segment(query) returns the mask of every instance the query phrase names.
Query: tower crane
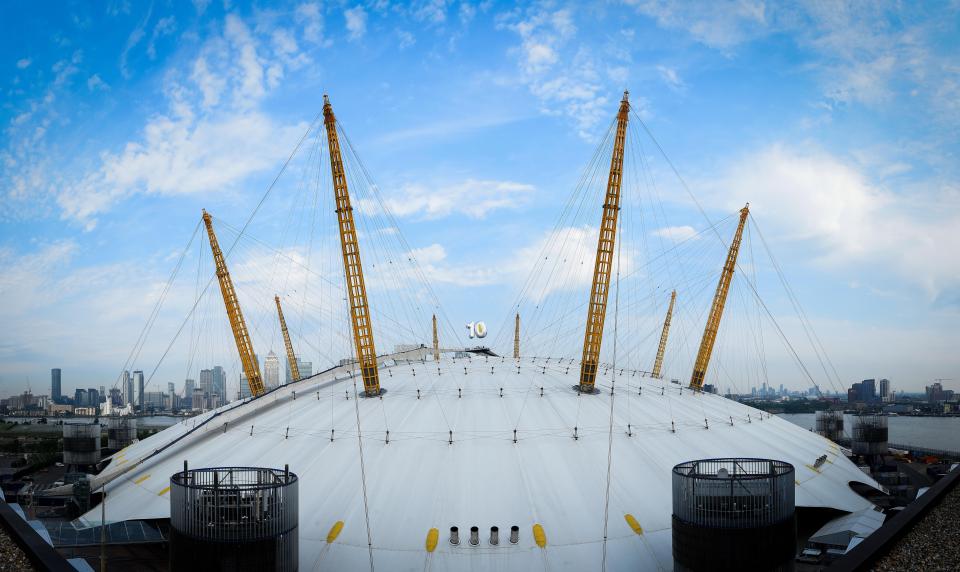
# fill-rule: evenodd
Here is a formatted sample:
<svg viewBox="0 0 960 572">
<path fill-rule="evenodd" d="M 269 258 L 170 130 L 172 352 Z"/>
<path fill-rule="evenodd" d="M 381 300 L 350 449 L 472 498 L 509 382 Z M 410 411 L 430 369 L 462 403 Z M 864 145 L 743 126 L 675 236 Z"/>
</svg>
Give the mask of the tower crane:
<svg viewBox="0 0 960 572">
<path fill-rule="evenodd" d="M 284 340 L 288 363 L 292 381 L 299 381 L 300 377 L 299 368 L 282 310 L 279 296 L 275 294 L 275 300 L 281 329 Z"/>
<path fill-rule="evenodd" d="M 591 394 L 595 391 L 596 374 L 599 361 L 615 246 L 621 191 L 625 139 L 630 107 L 628 99 L 629 93 L 625 90 L 617 116 L 617 125 L 600 228 L 586 324 L 580 375 L 579 392 Z"/>
<path fill-rule="evenodd" d="M 673 312 L 676 296 L 676 290 L 673 289 L 670 302 L 665 319 L 659 344 L 652 372 L 652 377 L 658 379 L 662 379 L 661 370 Z"/>
<path fill-rule="evenodd" d="M 715 294 L 690 381 L 690 388 L 698 391 L 702 390 L 707 370 L 712 353 L 733 275 L 745 225 L 749 214 L 749 202 L 740 211 L 739 222 L 727 256 Z"/>
<path fill-rule="evenodd" d="M 358 240 L 337 131 L 337 122 L 328 97 L 325 93 L 323 109 L 324 121 L 327 137 L 331 171 L 341 243 L 346 287 L 351 316 L 354 344 L 366 396 L 375 396 L 380 394 L 379 372 L 370 313 L 365 286 Z"/>
<path fill-rule="evenodd" d="M 202 217 L 207 231 L 216 268 L 216 272 L 225 306 L 245 376 L 252 396 L 261 395 L 264 391 L 264 387 L 254 350 L 234 287 L 221 250 L 212 225 L 212 216 L 203 209 Z"/>
</svg>

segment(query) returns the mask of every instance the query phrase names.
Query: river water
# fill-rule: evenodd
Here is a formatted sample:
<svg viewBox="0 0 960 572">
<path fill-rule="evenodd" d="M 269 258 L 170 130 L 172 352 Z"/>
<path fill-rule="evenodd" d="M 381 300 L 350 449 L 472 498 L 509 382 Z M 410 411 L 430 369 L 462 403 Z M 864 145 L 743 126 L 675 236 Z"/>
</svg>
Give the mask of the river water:
<svg viewBox="0 0 960 572">
<path fill-rule="evenodd" d="M 917 417 L 895 416 L 888 418 L 889 436 L 889 442 L 942 450 L 960 451 L 960 417 Z M 806 429 L 815 429 L 816 414 L 780 414 L 778 416 Z M 844 424 L 845 434 L 849 437 L 853 429 L 854 415 L 845 415 Z"/>
</svg>

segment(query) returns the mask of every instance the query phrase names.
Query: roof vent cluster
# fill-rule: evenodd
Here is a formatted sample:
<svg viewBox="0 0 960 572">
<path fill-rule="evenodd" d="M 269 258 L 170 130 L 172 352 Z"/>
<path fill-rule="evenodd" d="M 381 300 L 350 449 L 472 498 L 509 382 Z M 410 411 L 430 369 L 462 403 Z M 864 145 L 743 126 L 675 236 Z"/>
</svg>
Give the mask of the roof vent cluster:
<svg viewBox="0 0 960 572">
<path fill-rule="evenodd" d="M 490 546 L 496 546 L 500 545 L 499 527 L 491 525 L 487 541 Z M 478 546 L 480 542 L 479 526 L 471 526 L 468 541 L 469 546 Z M 455 546 L 460 545 L 459 527 L 453 525 L 450 529 L 449 543 Z M 517 544 L 519 541 L 519 526 L 514 525 L 510 527 L 509 544 Z"/>
</svg>

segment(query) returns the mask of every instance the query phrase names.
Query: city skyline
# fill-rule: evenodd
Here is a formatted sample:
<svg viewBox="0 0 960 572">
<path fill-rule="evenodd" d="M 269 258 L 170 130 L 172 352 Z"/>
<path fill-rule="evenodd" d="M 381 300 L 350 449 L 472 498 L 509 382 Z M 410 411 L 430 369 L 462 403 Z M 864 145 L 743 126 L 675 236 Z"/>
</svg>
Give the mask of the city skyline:
<svg viewBox="0 0 960 572">
<path fill-rule="evenodd" d="M 13 395 L 46 379 L 51 367 L 63 367 L 66 387 L 113 387 L 120 369 L 153 371 L 190 304 L 194 284 L 176 292 L 135 363 L 124 363 L 203 207 L 227 224 L 241 226 L 328 93 L 455 327 L 480 320 L 499 325 L 530 269 L 530 255 L 547 238 L 562 204 L 604 131 L 624 88 L 711 220 L 719 220 L 748 202 L 826 349 L 842 385 L 874 376 L 893 379 L 899 388 L 919 393 L 936 378 L 960 379 L 954 323 L 960 312 L 960 190 L 958 88 L 956 3 L 911 7 L 881 1 L 857 10 L 769 3 L 757 10 L 709 3 L 692 9 L 630 0 L 621 4 L 535 3 L 519 7 L 463 2 L 424 9 L 296 2 L 266 9 L 246 2 L 63 8 L 42 16 L 19 5 L 0 6 L 2 19 L 22 23 L 1 40 L 0 83 L 9 103 L 0 110 L 6 138 L 0 150 L 0 294 L 0 392 Z M 709 225 L 664 164 L 656 166 L 670 225 L 648 230 L 650 236 L 688 238 Z M 801 390 L 810 383 L 785 353 L 771 358 L 772 379 Z M 228 345 L 204 349 L 206 362 L 224 364 L 229 392 L 240 385 L 240 368 Z M 787 298 L 768 301 L 792 340 L 806 339 Z M 255 331 L 257 352 L 285 355 L 276 326 Z M 316 338 L 292 310 L 288 316 L 299 352 Z M 178 378 L 163 369 L 145 391 L 200 374 L 177 363 Z M 350 353 L 309 356 L 319 371 Z M 210 328 L 227 329 L 224 315 Z"/>
</svg>

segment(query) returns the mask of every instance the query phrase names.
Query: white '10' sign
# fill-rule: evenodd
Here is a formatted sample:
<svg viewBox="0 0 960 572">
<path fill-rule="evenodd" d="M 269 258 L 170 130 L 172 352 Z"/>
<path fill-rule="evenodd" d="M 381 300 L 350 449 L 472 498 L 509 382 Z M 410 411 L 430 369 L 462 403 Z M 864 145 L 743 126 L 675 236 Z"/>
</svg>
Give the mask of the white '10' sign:
<svg viewBox="0 0 960 572">
<path fill-rule="evenodd" d="M 469 330 L 469 338 L 484 338 L 487 334 L 487 327 L 483 321 L 476 322 L 471 322 L 466 324 L 466 328 Z"/>
</svg>

